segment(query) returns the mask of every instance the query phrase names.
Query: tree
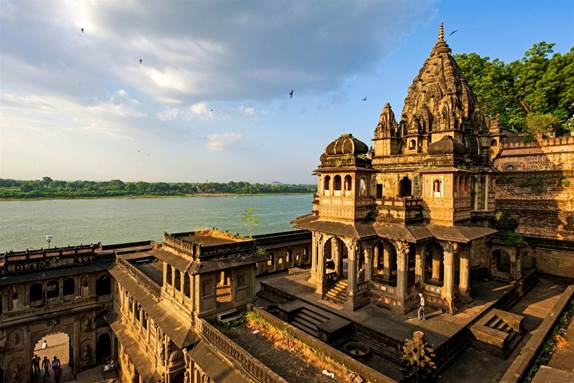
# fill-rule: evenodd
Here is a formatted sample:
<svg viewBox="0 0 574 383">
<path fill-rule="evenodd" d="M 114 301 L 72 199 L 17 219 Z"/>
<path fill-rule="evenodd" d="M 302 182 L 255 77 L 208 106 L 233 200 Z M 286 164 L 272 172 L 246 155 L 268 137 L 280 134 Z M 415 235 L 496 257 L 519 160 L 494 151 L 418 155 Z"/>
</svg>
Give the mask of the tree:
<svg viewBox="0 0 574 383">
<path fill-rule="evenodd" d="M 248 231 L 250 238 L 253 234 L 253 232 L 255 228 L 258 224 L 259 222 L 257 218 L 254 213 L 254 208 L 248 208 L 242 216 L 242 221 L 243 223 L 246 227 Z"/>
<path fill-rule="evenodd" d="M 544 114 L 540 113 L 529 113 L 526 117 L 526 130 L 530 135 L 535 136 L 553 131 L 558 127 L 559 119 L 555 115 L 548 113 Z"/>
<path fill-rule="evenodd" d="M 50 177 L 46 176 L 44 176 L 43 178 L 42 176 L 42 181 L 46 183 L 49 183 L 53 181 Z"/>
<path fill-rule="evenodd" d="M 435 355 L 434 351 L 430 345 L 425 340 L 423 331 L 415 331 L 412 338 L 405 340 L 403 347 L 403 354 L 402 358 L 404 363 L 403 370 L 404 381 L 409 382 L 434 382 L 437 380 L 436 371 L 436 365 L 434 361 Z"/>
</svg>

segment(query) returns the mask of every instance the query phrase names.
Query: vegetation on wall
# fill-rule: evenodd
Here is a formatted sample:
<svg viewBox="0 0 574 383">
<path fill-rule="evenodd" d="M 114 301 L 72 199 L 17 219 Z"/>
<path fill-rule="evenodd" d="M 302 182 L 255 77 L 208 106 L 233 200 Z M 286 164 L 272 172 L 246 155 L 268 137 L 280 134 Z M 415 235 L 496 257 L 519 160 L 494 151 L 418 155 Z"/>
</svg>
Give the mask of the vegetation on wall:
<svg viewBox="0 0 574 383">
<path fill-rule="evenodd" d="M 502 128 L 534 135 L 554 130 L 560 134 L 567 131 L 574 132 L 574 46 L 566 54 L 554 53 L 553 49 L 555 44 L 542 41 L 533 45 L 521 59 L 508 63 L 474 53 L 455 55 L 456 60 L 484 112 L 491 117 L 498 117 Z"/>
<path fill-rule="evenodd" d="M 310 193 L 316 191 L 316 185 L 301 185 L 274 183 L 268 184 L 237 182 L 218 183 L 214 182 L 196 183 L 172 183 L 124 182 L 120 180 L 104 181 L 63 181 L 53 180 L 49 177 L 44 177 L 40 180 L 23 180 L 0 179 L 0 199 L 56 198 L 86 198 L 109 197 L 148 196 L 179 196 L 199 194 L 249 194 L 272 193 Z"/>
</svg>

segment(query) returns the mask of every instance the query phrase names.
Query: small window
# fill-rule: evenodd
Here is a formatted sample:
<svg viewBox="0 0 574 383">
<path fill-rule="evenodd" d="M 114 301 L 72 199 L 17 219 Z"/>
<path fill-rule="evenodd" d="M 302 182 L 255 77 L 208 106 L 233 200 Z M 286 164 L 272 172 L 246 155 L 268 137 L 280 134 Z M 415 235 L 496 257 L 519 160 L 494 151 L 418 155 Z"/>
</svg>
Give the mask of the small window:
<svg viewBox="0 0 574 383">
<path fill-rule="evenodd" d="M 442 184 L 440 180 L 434 180 L 433 183 L 433 192 L 436 193 L 441 193 Z"/>
<path fill-rule="evenodd" d="M 497 145 L 497 141 L 496 139 L 492 139 L 490 143 L 490 146 L 495 146 Z"/>
<path fill-rule="evenodd" d="M 184 292 L 185 296 L 190 297 L 191 297 L 191 289 L 190 280 L 190 276 L 186 274 L 184 274 Z"/>
<path fill-rule="evenodd" d="M 172 285 L 172 269 L 171 265 L 168 264 L 167 267 L 166 277 L 166 281 L 168 285 Z"/>
<path fill-rule="evenodd" d="M 63 295 L 66 296 L 74 295 L 75 293 L 75 284 L 74 279 L 70 278 L 64 280 L 63 287 Z"/>
<path fill-rule="evenodd" d="M 514 171 L 515 169 L 513 165 L 509 164 L 510 165 L 506 165 L 504 169 L 506 171 Z"/>
<path fill-rule="evenodd" d="M 331 177 L 328 175 L 324 177 L 324 181 L 323 188 L 325 191 L 329 191 L 330 189 L 330 187 Z"/>
<path fill-rule="evenodd" d="M 360 195 L 362 196 L 366 196 L 367 194 L 367 192 L 366 181 L 364 177 L 361 177 L 360 180 Z"/>
<path fill-rule="evenodd" d="M 175 276 L 174 286 L 176 290 L 181 291 L 181 272 L 178 270 L 174 270 Z"/>
<path fill-rule="evenodd" d="M 383 198 L 383 184 L 377 184 L 376 187 L 376 198 Z"/>
<path fill-rule="evenodd" d="M 43 292 L 42 285 L 38 283 L 37 284 L 33 284 L 30 288 L 29 294 L 29 298 L 30 302 L 35 302 L 42 301 L 43 299 Z"/>
<path fill-rule="evenodd" d="M 409 142 L 409 149 L 412 150 L 416 148 L 416 140 L 412 139 Z"/>
<path fill-rule="evenodd" d="M 59 294 L 59 285 L 57 281 L 52 281 L 47 284 L 47 291 L 46 295 L 48 299 L 51 299 L 58 298 Z"/>
<path fill-rule="evenodd" d="M 345 191 L 351 191 L 352 189 L 352 178 L 350 175 L 346 175 L 344 179 L 344 187 Z"/>
<path fill-rule="evenodd" d="M 338 175 L 337 174 L 334 178 L 334 184 L 333 189 L 336 191 L 340 191 L 341 189 L 341 177 Z"/>
</svg>

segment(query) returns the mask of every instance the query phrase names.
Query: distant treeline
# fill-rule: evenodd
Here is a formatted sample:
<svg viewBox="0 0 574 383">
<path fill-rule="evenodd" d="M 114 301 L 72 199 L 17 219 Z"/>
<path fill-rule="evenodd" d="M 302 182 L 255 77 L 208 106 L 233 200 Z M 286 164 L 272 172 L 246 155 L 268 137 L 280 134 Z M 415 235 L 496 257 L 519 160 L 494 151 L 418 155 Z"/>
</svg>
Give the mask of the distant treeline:
<svg viewBox="0 0 574 383">
<path fill-rule="evenodd" d="M 22 180 L 0 179 L 0 199 L 62 198 L 86 198 L 136 196 L 178 196 L 198 194 L 249 194 L 272 193 L 310 193 L 316 191 L 316 185 L 304 185 L 275 183 L 267 184 L 240 182 L 229 182 L 225 183 L 209 182 L 202 183 L 126 182 L 115 180 L 99 182 L 95 181 L 63 181 L 53 180 L 49 177 L 44 177 L 40 180 Z"/>
</svg>

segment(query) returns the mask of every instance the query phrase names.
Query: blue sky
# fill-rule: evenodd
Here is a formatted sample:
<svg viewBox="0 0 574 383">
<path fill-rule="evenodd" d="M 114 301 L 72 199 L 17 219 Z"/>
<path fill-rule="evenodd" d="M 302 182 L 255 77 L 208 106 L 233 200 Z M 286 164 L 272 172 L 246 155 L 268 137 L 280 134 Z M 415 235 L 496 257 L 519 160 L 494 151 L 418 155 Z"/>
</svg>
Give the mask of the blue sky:
<svg viewBox="0 0 574 383">
<path fill-rule="evenodd" d="M 474 52 L 508 61 L 519 58 L 535 41 L 555 42 L 555 51 L 564 52 L 574 45 L 574 1 L 343 1 L 291 2 L 284 0 L 239 2 L 138 2 L 0 1 L 0 125 L 0 178 L 36 179 L 46 175 L 58 179 L 173 181 L 240 181 L 314 183 L 312 173 L 325 146 L 339 134 L 350 132 L 369 144 L 383 104 L 388 101 L 399 115 L 407 89 L 434 44 L 440 21 L 445 23 L 446 34 L 459 30 L 446 40 L 454 52 Z M 293 100 L 287 95 L 294 88 Z"/>
</svg>

